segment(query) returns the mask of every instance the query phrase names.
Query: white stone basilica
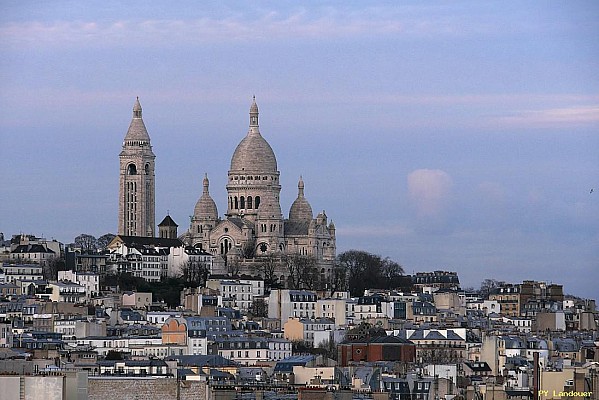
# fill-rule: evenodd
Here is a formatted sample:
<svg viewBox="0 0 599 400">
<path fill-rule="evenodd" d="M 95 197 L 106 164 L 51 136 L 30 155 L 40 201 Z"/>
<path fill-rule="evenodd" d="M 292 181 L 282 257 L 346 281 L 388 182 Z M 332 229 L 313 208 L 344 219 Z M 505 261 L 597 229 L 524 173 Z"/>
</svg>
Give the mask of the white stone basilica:
<svg viewBox="0 0 599 400">
<path fill-rule="evenodd" d="M 258 107 L 254 99 L 250 108 L 248 133 L 239 143 L 232 156 L 226 189 L 228 196 L 226 215 L 220 218 L 216 204 L 209 194 L 209 183 L 207 175 L 203 180 L 203 191 L 195 207 L 189 230 L 179 237 L 186 244 L 205 250 L 214 256 L 214 273 L 220 274 L 230 272 L 227 266 L 235 265 L 239 268 L 238 273 L 254 273 L 252 266 L 264 256 L 300 255 L 313 257 L 320 274 L 330 274 L 336 254 L 335 225 L 328 221 L 324 210 L 314 218 L 312 209 L 304 194 L 304 182 L 300 176 L 298 186 L 298 196 L 291 206 L 288 219 L 282 215 L 279 197 L 281 189 L 275 154 L 269 144 L 260 133 L 258 121 Z M 127 228 L 133 222 L 127 222 L 126 211 L 126 188 L 127 166 L 133 162 L 121 156 L 121 190 L 119 214 L 119 231 L 130 232 Z M 153 182 L 153 162 L 145 161 L 151 157 L 139 150 L 140 166 L 150 164 L 150 173 Z M 138 216 L 154 215 L 154 208 L 150 210 L 135 209 Z M 136 102 L 133 116 L 141 121 L 141 106 Z M 151 201 L 144 201 L 143 206 L 154 206 L 153 197 Z M 139 232 L 140 236 L 150 232 L 146 230 Z M 149 137 L 146 132 L 144 137 L 149 145 Z"/>
<path fill-rule="evenodd" d="M 282 213 L 279 198 L 281 188 L 275 155 L 270 145 L 260 133 L 258 121 L 258 108 L 254 98 L 250 108 L 248 133 L 238 145 L 232 156 L 226 189 L 228 194 L 227 211 L 223 219 L 219 218 L 216 204 L 210 196 L 208 177 L 203 178 L 203 192 L 195 207 L 189 231 L 185 235 L 185 240 L 195 246 L 199 246 L 215 256 L 215 264 L 224 268 L 224 264 L 241 263 L 242 271 L 250 273 L 248 266 L 256 257 L 270 255 L 283 255 L 296 254 L 314 257 L 320 270 L 329 274 L 336 254 L 335 229 L 333 222 L 328 223 L 325 211 L 319 213 L 315 219 L 311 207 L 304 195 L 304 183 L 301 176 L 298 185 L 298 196 L 292 205 L 287 220 Z"/>
</svg>

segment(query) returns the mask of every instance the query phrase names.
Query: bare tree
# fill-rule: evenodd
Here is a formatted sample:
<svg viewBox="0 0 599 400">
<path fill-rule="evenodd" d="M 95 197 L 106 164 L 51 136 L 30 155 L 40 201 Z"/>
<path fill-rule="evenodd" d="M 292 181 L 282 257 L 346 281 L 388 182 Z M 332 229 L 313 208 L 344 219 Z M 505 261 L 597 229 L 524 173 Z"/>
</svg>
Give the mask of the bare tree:
<svg viewBox="0 0 599 400">
<path fill-rule="evenodd" d="M 74 242 L 75 246 L 81 249 L 82 253 L 91 253 L 96 251 L 97 247 L 97 240 L 94 236 L 87 234 L 81 234 L 74 238 Z"/>
<path fill-rule="evenodd" d="M 97 249 L 101 251 L 105 250 L 109 243 L 113 240 L 116 235 L 115 235 L 111 233 L 106 233 L 98 238 L 96 242 Z"/>
<path fill-rule="evenodd" d="M 348 290 L 347 274 L 347 270 L 336 262 L 333 267 L 332 272 L 326 279 L 327 289 L 333 293 L 338 292 L 343 292 Z"/>
<path fill-rule="evenodd" d="M 281 261 L 279 257 L 272 255 L 266 255 L 268 256 L 259 257 L 257 262 L 254 267 L 254 273 L 261 276 L 264 279 L 265 287 L 269 288 L 274 288 L 279 287 L 280 283 L 276 274 L 277 270 L 281 265 Z"/>
<path fill-rule="evenodd" d="M 243 258 L 248 259 L 253 259 L 255 256 L 255 250 L 256 243 L 255 239 L 251 239 L 247 241 L 243 244 L 242 251 Z"/>
<path fill-rule="evenodd" d="M 320 283 L 320 277 L 316 265 L 316 258 L 309 256 L 305 256 L 297 254 L 284 256 L 283 259 L 284 265 L 287 271 L 289 289 L 307 289 L 311 290 L 317 288 Z"/>
<path fill-rule="evenodd" d="M 250 313 L 252 317 L 268 317 L 268 306 L 266 302 L 263 298 L 255 298 L 252 303 L 250 307 L 249 312 Z"/>
<path fill-rule="evenodd" d="M 50 280 L 58 280 L 58 271 L 62 271 L 66 269 L 65 260 L 59 257 L 51 257 L 47 262 L 42 265 L 44 278 Z"/>
<path fill-rule="evenodd" d="M 486 299 L 493 290 L 505 284 L 505 282 L 494 279 L 486 279 L 481 282 L 480 291 L 481 298 L 482 297 Z"/>
<path fill-rule="evenodd" d="M 238 276 L 241 270 L 241 266 L 240 262 L 236 259 L 228 262 L 227 262 L 226 266 L 227 272 L 230 276 Z"/>
<path fill-rule="evenodd" d="M 338 255 L 337 260 L 338 265 L 346 270 L 348 286 L 352 296 L 362 296 L 366 288 L 389 289 L 399 286 L 400 280 L 403 275 L 403 268 L 397 263 L 389 259 L 363 251 L 355 250 L 350 250 Z"/>
<path fill-rule="evenodd" d="M 338 357 L 337 344 L 333 339 L 326 339 L 322 341 L 317 345 L 318 350 L 319 349 L 323 349 L 323 353 L 321 353 L 327 357 L 327 358 L 332 359 L 336 361 Z"/>
<path fill-rule="evenodd" d="M 204 286 L 208 277 L 210 273 L 208 266 L 204 263 L 190 260 L 182 265 L 181 270 L 181 276 L 186 283 L 187 284 L 193 286 Z"/>
</svg>

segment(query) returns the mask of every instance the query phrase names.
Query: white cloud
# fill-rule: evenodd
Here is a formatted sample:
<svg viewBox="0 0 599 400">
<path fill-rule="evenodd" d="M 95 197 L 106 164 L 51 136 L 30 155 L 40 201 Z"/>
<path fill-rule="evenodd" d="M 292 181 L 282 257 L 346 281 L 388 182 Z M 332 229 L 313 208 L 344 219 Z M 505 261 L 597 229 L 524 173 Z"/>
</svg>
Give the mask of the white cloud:
<svg viewBox="0 0 599 400">
<path fill-rule="evenodd" d="M 514 125 L 537 126 L 541 127 L 546 126 L 553 126 L 556 124 L 580 124 L 599 123 L 599 105 L 586 105 L 584 106 L 576 106 L 560 108 L 554 108 L 538 110 L 525 110 L 508 116 L 497 118 L 497 122 L 505 124 Z"/>
<path fill-rule="evenodd" d="M 442 170 L 434 169 L 419 169 L 409 173 L 407 179 L 409 195 L 415 206 L 419 216 L 434 216 L 441 213 L 447 206 L 453 185 L 453 181 L 450 175 Z"/>
<path fill-rule="evenodd" d="M 195 17 L 196 9 L 181 9 L 182 14 L 187 11 L 189 15 L 160 19 L 153 18 L 120 20 L 105 20 L 98 22 L 91 20 L 76 20 L 8 22 L 0 26 L 1 43 L 63 46 L 76 43 L 82 45 L 122 45 L 123 39 L 132 44 L 171 45 L 175 42 L 179 44 L 227 42 L 234 41 L 294 39 L 303 38 L 349 38 L 359 36 L 399 35 L 409 37 L 441 37 L 496 33 L 498 28 L 494 25 L 492 15 L 473 17 L 457 9 L 441 10 L 428 6 L 393 7 L 370 7 L 354 9 L 339 7 L 324 7 L 298 8 L 291 10 L 264 10 L 257 14 L 248 11 L 238 10 L 223 17 Z"/>
</svg>

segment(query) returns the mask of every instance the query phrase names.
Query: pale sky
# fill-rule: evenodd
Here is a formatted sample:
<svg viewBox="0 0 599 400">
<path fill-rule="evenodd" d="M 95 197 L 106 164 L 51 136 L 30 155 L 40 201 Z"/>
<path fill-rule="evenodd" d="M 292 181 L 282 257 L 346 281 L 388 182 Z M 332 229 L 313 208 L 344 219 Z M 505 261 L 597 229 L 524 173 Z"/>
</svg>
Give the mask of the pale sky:
<svg viewBox="0 0 599 400">
<path fill-rule="evenodd" d="M 81 232 L 99 236 L 117 229 L 119 151 L 131 118 L 135 97 L 139 95 L 156 159 L 157 223 L 169 212 L 183 233 L 201 191 L 204 172 L 210 177 L 210 190 L 221 215 L 226 211 L 226 178 L 232 152 L 247 132 L 249 107 L 254 94 L 260 109 L 260 130 L 276 152 L 282 182 L 281 205 L 285 216 L 297 194 L 298 176 L 303 175 L 306 196 L 316 213 L 324 209 L 337 228 L 338 253 L 353 248 L 387 256 L 403 265 L 407 273 L 442 269 L 457 271 L 463 286 L 478 286 L 483 279 L 492 278 L 516 283 L 528 278 L 563 284 L 566 293 L 599 299 L 599 12 L 599 1 L 399 2 L 203 2 L 89 1 L 2 1 L 0 8 L 0 162 L 1 173 L 0 230 L 6 237 L 23 232 L 70 242 Z"/>
</svg>

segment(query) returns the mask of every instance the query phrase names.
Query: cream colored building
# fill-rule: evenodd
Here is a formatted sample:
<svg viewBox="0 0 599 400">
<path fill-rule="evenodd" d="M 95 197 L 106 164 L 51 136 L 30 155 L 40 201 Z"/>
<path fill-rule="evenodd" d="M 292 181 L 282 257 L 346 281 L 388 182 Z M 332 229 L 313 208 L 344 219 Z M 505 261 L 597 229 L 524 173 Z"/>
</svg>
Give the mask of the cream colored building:
<svg viewBox="0 0 599 400">
<path fill-rule="evenodd" d="M 123 143 L 122 150 L 119 156 L 120 162 L 119 207 L 118 235 L 153 237 L 155 232 L 155 156 L 152 150 L 149 136 L 142 118 L 142 109 L 138 98 L 133 106 L 133 117 Z"/>
<path fill-rule="evenodd" d="M 86 291 L 85 287 L 76 283 L 68 281 L 57 281 L 48 283 L 48 289 L 51 289 L 51 293 L 49 299 L 54 302 L 79 303 L 85 302 L 86 298 Z"/>
<path fill-rule="evenodd" d="M 298 196 L 291 206 L 288 218 L 283 217 L 280 202 L 280 176 L 274 151 L 261 134 L 258 122 L 258 107 L 254 99 L 250 107 L 248 132 L 238 145 L 232 156 L 226 185 L 227 195 L 226 213 L 222 219 L 219 215 L 217 207 L 209 192 L 209 182 L 206 176 L 203 181 L 203 192 L 195 207 L 189 230 L 183 238 L 189 245 L 198 246 L 215 256 L 214 267 L 216 273 L 228 273 L 231 265 L 239 266 L 241 273 L 255 274 L 252 261 L 261 256 L 273 256 L 278 257 L 291 254 L 314 257 L 319 271 L 323 276 L 331 272 L 336 253 L 335 227 L 323 211 L 314 217 L 311 206 L 304 195 L 304 183 L 301 176 L 298 185 Z M 286 284 L 285 272 L 281 267 L 277 272 L 277 277 L 282 276 L 281 283 Z"/>
</svg>

